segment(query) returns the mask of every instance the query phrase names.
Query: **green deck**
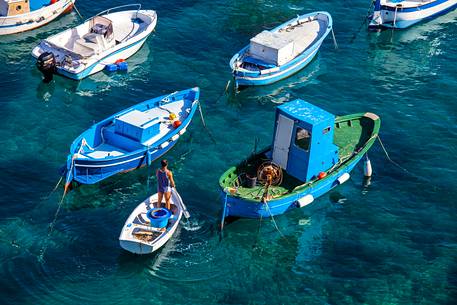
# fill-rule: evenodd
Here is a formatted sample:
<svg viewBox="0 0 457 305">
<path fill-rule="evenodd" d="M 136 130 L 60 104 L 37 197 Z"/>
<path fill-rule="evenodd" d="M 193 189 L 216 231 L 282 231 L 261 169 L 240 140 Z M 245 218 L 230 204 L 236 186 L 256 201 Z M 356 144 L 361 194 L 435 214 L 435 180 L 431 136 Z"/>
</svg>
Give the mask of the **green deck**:
<svg viewBox="0 0 457 305">
<path fill-rule="evenodd" d="M 356 114 L 336 118 L 335 125 L 334 144 L 339 147 L 339 163 L 327 172 L 328 176 L 344 167 L 347 161 L 354 157 L 354 152 L 364 153 L 373 145 L 380 126 L 380 119 L 372 114 Z M 229 169 L 221 176 L 219 182 L 222 189 L 231 188 L 236 188 L 236 193 L 232 195 L 248 200 L 255 201 L 260 201 L 262 197 L 264 187 L 260 185 L 250 188 L 242 186 L 239 177 L 245 175 L 252 177 L 256 176 L 256 170 L 262 163 L 269 160 L 265 154 L 271 149 L 269 148 L 260 153 L 252 156 L 237 166 Z M 280 186 L 270 186 L 269 193 L 273 199 L 295 192 L 311 185 L 315 180 L 305 183 L 289 175 L 283 170 L 284 179 Z"/>
</svg>

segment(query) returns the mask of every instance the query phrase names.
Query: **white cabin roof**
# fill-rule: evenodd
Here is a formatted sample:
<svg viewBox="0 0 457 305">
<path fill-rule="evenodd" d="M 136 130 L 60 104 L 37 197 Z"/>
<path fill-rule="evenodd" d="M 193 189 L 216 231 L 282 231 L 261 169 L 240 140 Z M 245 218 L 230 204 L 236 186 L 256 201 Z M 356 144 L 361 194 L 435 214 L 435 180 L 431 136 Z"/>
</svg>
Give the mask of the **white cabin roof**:
<svg viewBox="0 0 457 305">
<path fill-rule="evenodd" d="M 262 31 L 262 32 L 258 34 L 250 40 L 251 42 L 268 47 L 274 49 L 281 49 L 289 44 L 293 41 L 286 36 L 275 33 L 268 31 Z"/>
</svg>

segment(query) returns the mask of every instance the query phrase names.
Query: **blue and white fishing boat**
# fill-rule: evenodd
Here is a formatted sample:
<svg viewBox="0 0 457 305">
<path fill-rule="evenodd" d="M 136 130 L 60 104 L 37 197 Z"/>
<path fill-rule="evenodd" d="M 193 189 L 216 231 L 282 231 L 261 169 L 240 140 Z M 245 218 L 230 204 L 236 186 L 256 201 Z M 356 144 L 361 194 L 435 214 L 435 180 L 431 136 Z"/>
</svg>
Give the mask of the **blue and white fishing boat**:
<svg viewBox="0 0 457 305">
<path fill-rule="evenodd" d="M 457 0 L 375 0 L 375 6 L 372 18 L 369 24 L 370 29 L 376 30 L 384 28 L 397 29 L 403 29 L 425 20 L 431 19 L 455 9 L 457 6 Z"/>
<path fill-rule="evenodd" d="M 44 75 L 46 81 L 52 80 L 52 74 L 57 73 L 72 79 L 79 80 L 102 70 L 107 66 L 129 58 L 138 51 L 155 28 L 157 21 L 157 13 L 152 10 L 141 10 L 141 5 L 137 3 L 137 9 L 111 12 L 131 5 L 120 6 L 101 12 L 75 28 L 71 28 L 45 39 L 33 49 L 32 54 L 37 60 L 37 67 Z"/>
<path fill-rule="evenodd" d="M 72 10 L 75 0 L 0 0 L 0 35 L 5 35 L 18 33 L 31 30 L 45 25 L 63 14 L 68 13 Z"/>
<path fill-rule="evenodd" d="M 332 30 L 332 19 L 330 14 L 326 12 L 314 12 L 314 13 L 303 15 L 288 21 L 269 31 L 263 31 L 250 40 L 250 44 L 232 57 L 230 64 L 237 86 L 267 85 L 288 77 L 302 69 L 311 62 L 317 53 L 323 41 Z"/>
<path fill-rule="evenodd" d="M 199 87 L 190 89 L 151 99 L 126 109 L 95 124 L 75 139 L 71 145 L 69 155 L 67 159 L 65 193 L 69 188 L 72 181 L 82 184 L 93 184 L 121 172 L 133 170 L 149 164 L 169 151 L 177 142 L 180 137 L 184 134 L 194 115 L 199 103 Z"/>
<path fill-rule="evenodd" d="M 273 142 L 272 146 L 267 148 L 259 153 L 255 153 L 238 165 L 230 168 L 220 177 L 219 184 L 224 193 L 223 206 L 223 219 L 228 216 L 251 218 L 268 217 L 285 213 L 286 211 L 311 204 L 315 199 L 348 180 L 352 170 L 372 146 L 378 134 L 380 127 L 380 118 L 372 113 L 362 113 L 337 117 L 313 105 L 302 100 L 296 100 L 277 107 L 276 120 Z"/>
</svg>

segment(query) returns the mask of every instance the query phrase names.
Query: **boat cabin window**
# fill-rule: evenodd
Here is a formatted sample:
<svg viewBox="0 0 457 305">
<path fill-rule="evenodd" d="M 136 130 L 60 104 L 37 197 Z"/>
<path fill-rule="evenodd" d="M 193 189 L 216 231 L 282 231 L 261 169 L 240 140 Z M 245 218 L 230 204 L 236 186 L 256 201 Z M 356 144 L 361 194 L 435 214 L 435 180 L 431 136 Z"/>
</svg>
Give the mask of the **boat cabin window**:
<svg viewBox="0 0 457 305">
<path fill-rule="evenodd" d="M 295 145 L 300 148 L 306 151 L 309 151 L 311 140 L 311 132 L 310 132 L 307 130 L 300 127 L 297 127 L 296 130 L 295 141 Z"/>
</svg>

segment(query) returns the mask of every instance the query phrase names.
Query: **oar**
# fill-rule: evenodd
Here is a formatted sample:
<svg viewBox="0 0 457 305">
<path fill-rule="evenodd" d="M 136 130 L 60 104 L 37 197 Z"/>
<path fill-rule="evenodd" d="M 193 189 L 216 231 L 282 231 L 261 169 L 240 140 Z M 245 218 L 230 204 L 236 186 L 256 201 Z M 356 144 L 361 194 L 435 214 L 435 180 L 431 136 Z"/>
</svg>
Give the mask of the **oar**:
<svg viewBox="0 0 457 305">
<path fill-rule="evenodd" d="M 176 197 L 177 201 L 177 202 L 181 207 L 183 211 L 183 213 L 186 219 L 190 218 L 190 214 L 187 209 L 175 187 L 173 188 L 172 189 L 172 194 Z"/>
</svg>

